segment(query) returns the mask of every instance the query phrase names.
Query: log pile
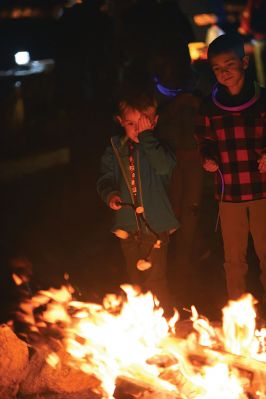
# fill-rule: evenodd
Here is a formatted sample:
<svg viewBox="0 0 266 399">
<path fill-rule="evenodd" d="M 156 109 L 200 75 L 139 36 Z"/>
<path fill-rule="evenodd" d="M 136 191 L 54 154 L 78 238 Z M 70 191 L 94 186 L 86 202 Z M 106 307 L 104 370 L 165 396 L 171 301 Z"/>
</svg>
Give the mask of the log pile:
<svg viewBox="0 0 266 399">
<path fill-rule="evenodd" d="M 51 351 L 51 347 L 43 343 L 36 347 L 32 348 L 23 341 L 19 339 L 7 325 L 1 325 L 0 330 L 0 399 L 101 399 L 105 396 L 101 394 L 101 382 L 95 377 L 69 366 L 69 357 L 60 342 L 55 340 L 53 350 L 59 360 L 59 364 L 54 368 L 46 362 L 47 356 Z M 160 368 L 160 381 L 165 381 L 172 384 L 175 388 L 173 392 L 165 388 L 163 384 L 158 384 L 156 378 L 150 379 L 142 378 L 141 374 L 135 373 L 119 376 L 116 381 L 116 387 L 114 395 L 115 399 L 182 399 L 186 397 L 192 397 L 195 388 L 182 367 L 180 361 L 173 355 L 178 352 L 193 371 L 200 372 L 204 366 L 211 366 L 223 361 L 231 368 L 237 370 L 240 377 L 245 383 L 245 391 L 250 398 L 258 398 L 257 393 L 258 391 L 263 395 L 259 397 L 266 397 L 266 363 L 244 357 L 198 345 L 194 342 L 190 347 L 185 335 L 191 332 L 191 325 L 187 324 L 183 326 L 186 331 L 181 338 L 177 337 L 170 337 L 165 340 L 166 347 L 171 349 L 170 354 L 162 354 L 148 360 L 148 363 L 156 365 Z"/>
<path fill-rule="evenodd" d="M 102 399 L 102 397 L 91 392 L 85 391 L 87 392 L 81 392 L 68 394 L 48 393 L 37 394 L 37 395 L 22 396 L 19 394 L 16 399 Z"/>
<path fill-rule="evenodd" d="M 44 345 L 34 349 L 30 347 L 23 341 L 18 338 L 9 326 L 5 325 L 0 325 L 0 399 L 11 399 L 28 397 L 41 398 L 39 395 L 49 392 L 53 395 L 48 399 L 76 399 L 77 392 L 81 399 L 83 394 L 85 399 L 101 397 L 91 393 L 100 386 L 100 381 L 93 376 L 86 374 L 81 371 L 69 366 L 69 356 L 64 350 L 60 343 L 57 343 L 57 347 L 53 348 L 60 360 L 60 364 L 55 368 L 50 365 L 46 362 L 46 357 L 51 350 Z"/>
<path fill-rule="evenodd" d="M 90 391 L 100 386 L 100 382 L 96 378 L 70 366 L 69 363 L 71 360 L 70 355 L 66 353 L 64 349 L 59 346 L 55 352 L 60 360 L 60 364 L 54 368 L 45 361 L 51 351 L 47 347 L 43 345 L 36 350 L 30 360 L 27 369 L 24 380 L 20 384 L 20 395 L 38 394 L 44 392 L 51 392 L 63 394 Z"/>
<path fill-rule="evenodd" d="M 182 398 L 175 393 L 172 393 L 162 389 L 159 389 L 155 386 L 150 383 L 144 382 L 137 379 L 129 378 L 131 377 L 119 376 L 116 381 L 116 388 L 114 394 L 114 399 L 132 399 L 136 398 L 143 399 L 180 399 Z"/>
<path fill-rule="evenodd" d="M 24 377 L 26 370 L 28 366 L 28 350 L 27 345 L 16 336 L 10 328 L 6 325 L 0 325 L 0 399 L 10 399 L 15 398 L 18 392 L 20 384 Z"/>
<path fill-rule="evenodd" d="M 254 359 L 236 355 L 219 350 L 216 350 L 193 343 L 193 346 L 188 348 L 186 339 L 176 337 L 167 339 L 169 346 L 177 353 L 181 353 L 186 365 L 190 365 L 190 370 L 184 370 L 179 361 L 172 356 L 167 360 L 167 355 L 162 356 L 161 362 L 164 366 L 163 371 L 159 374 L 160 379 L 164 380 L 172 384 L 176 387 L 176 392 L 171 392 L 158 389 L 158 385 L 135 378 L 130 378 L 127 376 L 120 376 L 116 382 L 116 388 L 114 396 L 117 399 L 181 399 L 191 397 L 197 397 L 200 393 L 194 385 L 188 376 L 191 372 L 200 373 L 205 366 L 212 366 L 220 362 L 224 362 L 232 369 L 236 370 L 245 388 L 246 397 L 251 398 L 266 398 L 266 363 Z M 160 364 L 160 357 L 155 358 L 149 361 L 155 364 Z"/>
</svg>

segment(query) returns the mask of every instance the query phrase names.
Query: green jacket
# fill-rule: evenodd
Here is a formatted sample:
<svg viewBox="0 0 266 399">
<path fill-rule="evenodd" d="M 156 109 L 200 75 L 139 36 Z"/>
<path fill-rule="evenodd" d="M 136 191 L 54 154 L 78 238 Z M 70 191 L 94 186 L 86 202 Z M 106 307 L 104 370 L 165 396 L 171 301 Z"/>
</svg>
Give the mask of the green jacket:
<svg viewBox="0 0 266 399">
<path fill-rule="evenodd" d="M 179 223 L 174 216 L 167 193 L 172 171 L 175 165 L 175 157 L 170 148 L 163 144 L 155 137 L 154 132 L 148 130 L 139 134 L 139 143 L 135 144 L 134 153 L 135 168 L 137 179 L 138 206 L 144 206 L 144 216 L 152 229 L 158 233 L 165 231 L 174 231 L 179 227 Z M 97 182 L 97 190 L 102 199 L 108 204 L 110 197 L 116 194 L 120 196 L 123 202 L 129 203 L 133 203 L 133 196 L 131 188 L 129 171 L 127 137 L 125 136 L 114 136 L 111 140 L 111 146 L 106 149 L 101 161 L 101 171 L 100 176 Z M 122 207 L 119 211 L 114 211 L 115 219 L 115 223 L 113 230 L 120 229 L 130 232 L 135 232 L 139 230 L 139 224 L 135 213 L 133 209 L 129 207 Z"/>
</svg>

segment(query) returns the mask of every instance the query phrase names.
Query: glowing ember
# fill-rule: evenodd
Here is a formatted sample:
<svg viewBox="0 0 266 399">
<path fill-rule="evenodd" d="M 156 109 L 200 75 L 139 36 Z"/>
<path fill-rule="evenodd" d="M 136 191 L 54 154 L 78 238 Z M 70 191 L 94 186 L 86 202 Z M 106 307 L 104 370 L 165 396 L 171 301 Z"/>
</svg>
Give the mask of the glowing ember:
<svg viewBox="0 0 266 399">
<path fill-rule="evenodd" d="M 266 356 L 265 347 L 266 330 L 256 331 L 255 322 L 254 298 L 248 293 L 237 301 L 231 301 L 223 310 L 223 326 L 214 328 L 205 317 L 200 317 L 194 306 L 191 310 L 194 330 L 186 339 L 178 339 L 175 335 L 174 327 L 178 319 L 178 313 L 168 322 L 163 316 L 163 310 L 151 293 L 144 294 L 129 285 L 122 285 L 122 295 L 109 294 L 105 297 L 102 304 L 85 303 L 72 299 L 73 290 L 71 286 L 39 292 L 31 301 L 22 304 L 23 311 L 32 331 L 41 333 L 57 330 L 66 350 L 71 357 L 71 366 L 84 372 L 97 377 L 102 383 L 100 394 L 102 398 L 113 398 L 116 382 L 124 376 L 152 387 L 150 391 L 157 392 L 156 396 L 161 397 L 158 392 L 167 392 L 174 398 L 217 399 L 247 399 L 253 378 L 255 386 L 252 392 L 254 398 L 266 398 L 266 388 L 264 383 L 266 372 L 266 363 L 262 363 Z M 54 368 L 60 367 L 60 358 L 51 350 L 46 361 Z M 251 379 L 240 370 L 249 367 L 253 365 Z M 263 371 L 258 380 L 252 377 L 258 368 Z M 38 313 L 39 306 L 43 310 Z"/>
</svg>

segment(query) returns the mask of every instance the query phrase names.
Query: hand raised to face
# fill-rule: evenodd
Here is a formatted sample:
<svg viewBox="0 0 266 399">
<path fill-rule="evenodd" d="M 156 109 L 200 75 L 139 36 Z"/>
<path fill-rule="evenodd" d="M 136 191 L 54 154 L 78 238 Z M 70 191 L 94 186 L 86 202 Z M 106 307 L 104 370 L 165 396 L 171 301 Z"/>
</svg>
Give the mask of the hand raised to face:
<svg viewBox="0 0 266 399">
<path fill-rule="evenodd" d="M 142 113 L 140 116 L 138 123 L 138 134 L 146 130 L 153 130 L 155 126 L 156 123 L 154 119 L 153 120 L 148 116 L 146 114 Z"/>
</svg>

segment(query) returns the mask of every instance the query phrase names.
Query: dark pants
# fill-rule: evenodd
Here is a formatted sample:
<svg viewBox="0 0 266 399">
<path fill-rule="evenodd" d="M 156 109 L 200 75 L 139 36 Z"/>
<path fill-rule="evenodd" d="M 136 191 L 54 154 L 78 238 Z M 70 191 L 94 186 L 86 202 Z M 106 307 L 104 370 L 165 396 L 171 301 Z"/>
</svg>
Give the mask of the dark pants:
<svg viewBox="0 0 266 399">
<path fill-rule="evenodd" d="M 155 240 L 154 235 L 144 234 L 138 236 L 130 234 L 128 238 L 124 240 L 121 240 L 121 247 L 125 258 L 128 276 L 131 284 L 140 286 L 143 291 L 150 291 L 157 297 L 165 311 L 165 315 L 170 315 L 172 312 L 172 301 L 169 293 L 166 274 L 167 264 L 167 253 L 169 237 L 167 232 L 159 234 L 162 243 L 160 248 L 153 248 L 150 257 L 152 265 L 148 270 L 140 271 L 137 268 L 137 264 L 138 260 L 146 258 L 149 251 Z"/>
<path fill-rule="evenodd" d="M 195 251 L 195 245 L 196 231 L 198 226 L 199 214 L 199 207 L 201 200 L 203 180 L 203 171 L 199 157 L 199 156 L 196 150 L 177 150 L 176 154 L 177 164 L 173 174 L 170 195 L 173 209 L 177 218 L 182 225 L 176 234 L 177 242 L 176 253 L 177 251 L 177 265 L 183 272 L 189 272 L 191 265 L 192 255 Z"/>
</svg>

